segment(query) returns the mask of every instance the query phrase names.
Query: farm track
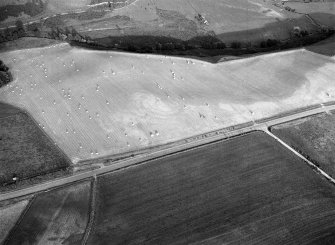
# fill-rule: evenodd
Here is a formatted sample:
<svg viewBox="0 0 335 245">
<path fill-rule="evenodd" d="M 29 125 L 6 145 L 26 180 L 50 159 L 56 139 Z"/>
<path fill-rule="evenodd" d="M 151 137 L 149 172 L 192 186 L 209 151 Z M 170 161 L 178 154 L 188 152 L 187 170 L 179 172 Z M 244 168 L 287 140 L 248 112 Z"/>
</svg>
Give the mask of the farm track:
<svg viewBox="0 0 335 245">
<path fill-rule="evenodd" d="M 265 132 L 271 137 L 281 144 L 298 157 L 308 164 L 313 169 L 319 174 L 320 174 L 329 181 L 333 184 L 335 185 L 335 180 L 325 172 L 308 159 L 298 152 L 293 148 L 278 137 L 276 136 L 267 128 L 267 129 L 263 131 Z"/>
<path fill-rule="evenodd" d="M 97 187 L 97 179 L 95 174 L 93 177 L 91 189 L 90 203 L 89 218 L 86 229 L 85 230 L 85 234 L 84 236 L 81 244 L 84 245 L 86 244 L 90 234 L 94 221 L 96 209 L 95 205 L 96 201 Z"/>
<path fill-rule="evenodd" d="M 153 159 L 162 158 L 172 155 L 178 154 L 187 150 L 207 146 L 205 145 L 239 135 L 248 133 L 252 131 L 260 130 L 268 133 L 268 128 L 275 125 L 324 112 L 328 112 L 335 109 L 335 105 L 324 105 L 320 107 L 294 114 L 284 116 L 280 118 L 270 119 L 269 121 L 256 124 L 228 132 L 224 134 L 216 134 L 212 137 L 207 137 L 203 139 L 186 143 L 182 145 L 149 153 L 145 155 L 118 161 L 111 165 L 104 166 L 98 169 L 95 169 L 89 172 L 84 172 L 68 177 L 58 179 L 35 186 L 23 189 L 5 193 L 0 195 L 0 201 L 1 201 L 46 190 L 52 188 L 66 184 L 100 175 L 110 172 L 119 170 L 140 164 L 144 164 L 148 161 Z M 308 163 L 312 167 L 315 169 L 315 165 L 299 154 L 294 149 L 290 148 L 294 153 Z M 319 173 L 333 183 L 335 183 L 333 179 L 329 177 L 320 169 L 316 168 Z"/>
<path fill-rule="evenodd" d="M 6 238 L 3 242 L 4 245 L 6 245 L 8 241 L 11 237 L 15 235 L 14 232 L 19 225 L 22 221 L 25 216 L 28 212 L 33 203 L 36 198 L 36 196 L 33 196 L 32 198 L 28 200 L 28 204 L 27 205 L 22 212 L 20 216 L 16 222 L 14 226 L 9 233 Z"/>
</svg>

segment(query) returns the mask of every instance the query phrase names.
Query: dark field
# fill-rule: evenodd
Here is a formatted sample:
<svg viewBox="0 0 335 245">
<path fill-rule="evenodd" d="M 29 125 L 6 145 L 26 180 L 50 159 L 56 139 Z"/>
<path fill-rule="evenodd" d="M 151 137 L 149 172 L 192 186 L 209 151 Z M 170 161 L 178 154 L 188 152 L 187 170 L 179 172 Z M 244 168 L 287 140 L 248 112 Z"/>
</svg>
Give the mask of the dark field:
<svg viewBox="0 0 335 245">
<path fill-rule="evenodd" d="M 4 244 L 3 243 L 6 237 L 15 224 L 26 207 L 29 201 L 29 200 L 25 199 L 27 200 L 14 201 L 9 203 L 4 202 L 0 202 L 0 244 Z"/>
<path fill-rule="evenodd" d="M 15 115 L 16 114 L 22 112 L 19 109 L 10 105 L 2 103 L 0 103 L 0 119 Z"/>
<path fill-rule="evenodd" d="M 276 126 L 271 128 L 272 132 L 301 153 L 331 176 L 335 178 L 335 116 L 333 111 L 333 114 L 328 114 L 324 113 Z"/>
<path fill-rule="evenodd" d="M 39 128 L 31 118 L 26 114 L 18 109 L 8 105 L 0 103 L 0 185 L 10 182 L 14 174 L 18 176 L 20 179 L 29 178 L 63 169 L 69 166 L 69 160 L 60 152 L 43 132 Z"/>
<path fill-rule="evenodd" d="M 335 34 L 329 38 L 315 44 L 310 46 L 306 47 L 307 50 L 324 55 L 331 56 L 335 56 Z"/>
<path fill-rule="evenodd" d="M 90 192 L 91 183 L 88 181 L 76 184 L 60 189 L 41 194 L 36 197 L 21 221 L 10 234 L 5 244 L 58 244 L 80 244 L 84 234 L 88 220 Z"/>
<path fill-rule="evenodd" d="M 31 1 L 33 2 L 28 2 L 24 4 L 18 4 L 12 5 L 0 6 L 0 22 L 5 20 L 9 17 L 18 17 L 23 13 L 30 16 L 35 16 L 41 13 L 44 9 L 44 5 L 42 1 Z"/>
<path fill-rule="evenodd" d="M 96 210 L 96 215 L 88 244 L 188 244 L 192 243 L 209 244 L 335 244 L 335 188 L 314 172 L 304 163 L 264 133 L 255 132 L 245 136 L 207 146 L 157 160 L 98 178 Z"/>
<path fill-rule="evenodd" d="M 57 40 L 43 38 L 29 37 L 24 37 L 17 40 L 0 43 L 0 53 L 3 52 L 8 52 L 8 51 L 24 49 L 31 48 L 43 47 L 51 45 L 55 45 L 61 43 L 61 41 Z"/>
</svg>

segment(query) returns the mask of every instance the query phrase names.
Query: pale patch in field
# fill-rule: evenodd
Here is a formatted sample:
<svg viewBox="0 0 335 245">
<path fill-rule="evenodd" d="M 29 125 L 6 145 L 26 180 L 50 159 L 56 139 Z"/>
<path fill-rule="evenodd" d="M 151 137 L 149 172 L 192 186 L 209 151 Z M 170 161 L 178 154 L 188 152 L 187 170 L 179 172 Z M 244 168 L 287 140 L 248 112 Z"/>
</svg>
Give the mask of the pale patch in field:
<svg viewBox="0 0 335 245">
<path fill-rule="evenodd" d="M 92 1 L 90 0 L 51 0 L 53 1 L 48 1 L 47 6 L 48 11 L 53 11 L 51 12 L 59 13 L 73 11 L 77 11 L 86 9 L 88 4 Z"/>
<path fill-rule="evenodd" d="M 248 2 L 255 5 L 259 7 L 259 11 L 258 12 L 263 14 L 268 17 L 278 18 L 283 19 L 285 19 L 285 16 L 283 14 L 276 11 L 270 8 L 267 8 L 262 5 L 262 4 L 254 2 L 255 1 L 248 0 Z"/>
<path fill-rule="evenodd" d="M 136 92 L 132 97 L 131 100 L 133 102 L 134 106 L 138 112 L 138 114 L 142 114 L 142 115 L 146 113 L 148 114 L 152 114 L 159 117 L 167 117 L 170 115 L 178 113 L 178 109 L 169 105 L 163 101 L 162 100 L 162 99 L 152 94 Z"/>
</svg>

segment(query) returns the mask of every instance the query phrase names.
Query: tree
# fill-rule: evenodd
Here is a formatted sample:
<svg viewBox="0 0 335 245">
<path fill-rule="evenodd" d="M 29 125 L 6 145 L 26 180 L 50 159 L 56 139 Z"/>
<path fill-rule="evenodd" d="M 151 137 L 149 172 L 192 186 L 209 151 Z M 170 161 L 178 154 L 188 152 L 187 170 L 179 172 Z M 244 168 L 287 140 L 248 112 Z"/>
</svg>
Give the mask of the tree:
<svg viewBox="0 0 335 245">
<path fill-rule="evenodd" d="M 241 47 L 241 43 L 237 41 L 235 41 L 231 43 L 231 48 L 236 49 L 242 48 Z"/>
<path fill-rule="evenodd" d="M 216 47 L 217 45 L 217 49 L 225 49 L 226 47 L 225 43 L 221 42 L 217 43 Z"/>
<path fill-rule="evenodd" d="M 93 40 L 92 39 L 90 36 L 87 35 L 86 34 L 84 38 L 88 44 L 89 43 Z"/>
<path fill-rule="evenodd" d="M 12 80 L 12 76 L 10 72 L 8 67 L 4 64 L 2 60 L 0 60 L 0 87 L 7 84 Z"/>
<path fill-rule="evenodd" d="M 6 40 L 5 35 L 4 37 L 3 33 L 0 33 L 0 43 L 3 42 L 7 41 Z"/>
<path fill-rule="evenodd" d="M 309 34 L 307 30 L 303 30 L 299 33 L 301 33 L 301 36 L 305 37 L 306 36 Z"/>
<path fill-rule="evenodd" d="M 17 20 L 15 24 L 17 29 L 20 30 L 20 29 L 24 29 L 24 26 L 22 21 L 21 20 Z"/>
<path fill-rule="evenodd" d="M 162 50 L 174 50 L 175 47 L 173 43 L 164 43 L 162 47 Z"/>
<path fill-rule="evenodd" d="M 162 44 L 160 43 L 156 43 L 156 49 L 157 51 L 161 51 L 162 49 Z"/>
<path fill-rule="evenodd" d="M 134 44 L 130 43 L 127 45 L 126 51 L 127 49 L 127 51 L 136 52 L 138 49 Z"/>
<path fill-rule="evenodd" d="M 13 39 L 12 31 L 7 27 L 4 32 L 7 42 L 8 41 L 14 40 Z"/>
<path fill-rule="evenodd" d="M 71 33 L 68 27 L 65 27 L 65 35 L 69 35 Z M 58 28 L 58 30 L 59 30 L 59 29 Z"/>
<path fill-rule="evenodd" d="M 278 41 L 274 39 L 267 39 L 266 45 L 268 46 L 266 47 L 273 47 L 278 45 Z"/>
<path fill-rule="evenodd" d="M 71 33 L 74 39 L 79 33 L 76 31 L 76 29 L 72 27 L 72 29 Z"/>
<path fill-rule="evenodd" d="M 16 30 L 18 38 L 19 37 L 23 37 L 25 35 L 25 31 L 23 23 L 21 20 L 17 20 L 15 24 L 16 26 Z"/>
</svg>

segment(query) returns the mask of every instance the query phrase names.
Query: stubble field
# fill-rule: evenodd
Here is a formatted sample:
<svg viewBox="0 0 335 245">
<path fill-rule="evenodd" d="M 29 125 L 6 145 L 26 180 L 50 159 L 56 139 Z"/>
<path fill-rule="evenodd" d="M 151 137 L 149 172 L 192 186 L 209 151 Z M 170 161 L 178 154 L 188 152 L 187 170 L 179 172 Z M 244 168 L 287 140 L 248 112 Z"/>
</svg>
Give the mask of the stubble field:
<svg viewBox="0 0 335 245">
<path fill-rule="evenodd" d="M 141 55 L 103 51 L 95 51 L 73 48 L 64 43 L 44 48 L 8 52 L 2 54 L 5 63 L 9 65 L 14 76 L 14 81 L 0 90 L 0 100 L 26 109 L 65 153 L 75 162 L 80 160 L 137 150 L 182 139 L 209 131 L 255 120 L 298 108 L 332 100 L 335 95 L 335 86 L 333 82 L 334 60 L 302 50 L 272 54 L 218 64 L 213 64 L 198 60 L 154 55 Z"/>
</svg>

